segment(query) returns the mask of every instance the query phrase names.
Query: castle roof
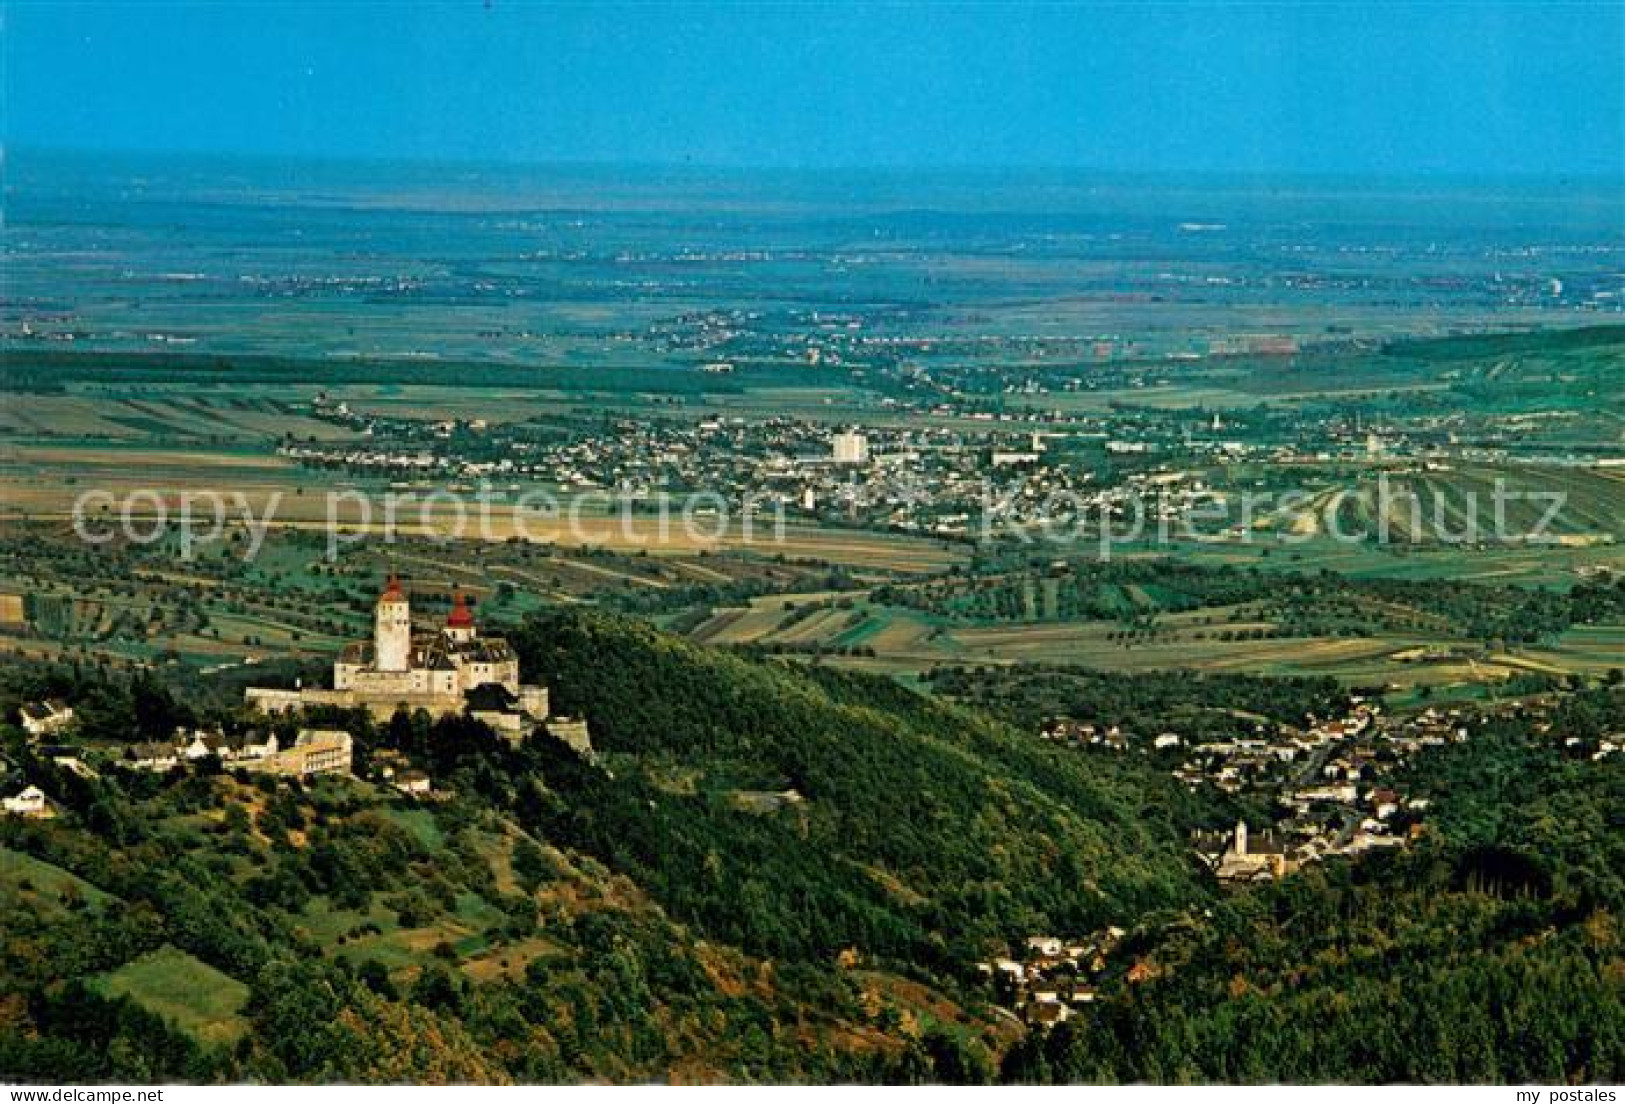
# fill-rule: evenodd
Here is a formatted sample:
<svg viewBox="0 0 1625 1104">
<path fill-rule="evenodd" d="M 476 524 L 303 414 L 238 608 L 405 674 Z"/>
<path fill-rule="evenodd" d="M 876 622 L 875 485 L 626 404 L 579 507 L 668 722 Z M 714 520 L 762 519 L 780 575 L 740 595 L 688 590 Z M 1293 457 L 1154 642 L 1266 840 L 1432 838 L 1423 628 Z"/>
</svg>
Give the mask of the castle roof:
<svg viewBox="0 0 1625 1104">
<path fill-rule="evenodd" d="M 448 670 L 467 662 L 505 662 L 516 658 L 513 649 L 504 638 L 496 637 L 479 638 L 467 641 L 455 641 L 440 632 L 429 634 L 413 634 L 409 656 L 410 666 L 415 669 Z M 368 667 L 375 662 L 375 649 L 372 641 L 355 641 L 340 650 L 338 662 L 346 665 Z"/>
<path fill-rule="evenodd" d="M 1247 854 L 1254 856 L 1284 854 L 1288 853 L 1288 846 L 1285 840 L 1274 831 L 1263 831 L 1255 833 L 1250 833 L 1247 842 Z"/>
<path fill-rule="evenodd" d="M 380 604 L 387 602 L 406 602 L 407 598 L 400 582 L 396 574 L 392 572 L 379 599 Z"/>
<path fill-rule="evenodd" d="M 474 626 L 474 619 L 471 611 L 466 604 L 463 593 L 459 590 L 454 593 L 453 606 L 447 618 L 446 624 L 448 628 L 465 628 Z"/>
<path fill-rule="evenodd" d="M 418 647 L 415 653 L 413 667 L 437 671 L 457 670 L 458 665 L 447 652 L 437 647 Z"/>
</svg>

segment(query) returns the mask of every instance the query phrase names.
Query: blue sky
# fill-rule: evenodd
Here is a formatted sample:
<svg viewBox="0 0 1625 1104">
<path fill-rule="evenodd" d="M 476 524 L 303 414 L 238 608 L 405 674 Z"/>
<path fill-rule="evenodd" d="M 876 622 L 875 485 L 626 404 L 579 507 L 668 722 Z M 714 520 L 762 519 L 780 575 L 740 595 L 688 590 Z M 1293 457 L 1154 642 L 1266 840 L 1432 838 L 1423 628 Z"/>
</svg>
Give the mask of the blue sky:
<svg viewBox="0 0 1625 1104">
<path fill-rule="evenodd" d="M 509 0 L 399 5 L 333 2 L 66 5 L 10 1 L 5 5 L 6 139 L 11 146 L 434 159 L 680 163 L 738 166 L 1080 167 L 1105 170 L 1625 176 L 1625 4 L 1169 4 L 521 3 Z"/>
</svg>

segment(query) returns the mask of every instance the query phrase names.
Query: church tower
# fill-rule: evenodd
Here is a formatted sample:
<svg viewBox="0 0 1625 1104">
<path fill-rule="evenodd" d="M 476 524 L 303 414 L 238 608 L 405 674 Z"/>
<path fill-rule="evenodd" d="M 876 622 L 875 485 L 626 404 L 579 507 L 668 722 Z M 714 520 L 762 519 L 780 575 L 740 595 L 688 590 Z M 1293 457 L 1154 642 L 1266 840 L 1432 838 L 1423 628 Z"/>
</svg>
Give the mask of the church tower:
<svg viewBox="0 0 1625 1104">
<path fill-rule="evenodd" d="M 409 601 L 397 577 L 392 574 L 377 604 L 375 614 L 375 635 L 374 668 L 381 672 L 406 672 L 410 666 L 411 644 L 411 626 Z"/>
</svg>

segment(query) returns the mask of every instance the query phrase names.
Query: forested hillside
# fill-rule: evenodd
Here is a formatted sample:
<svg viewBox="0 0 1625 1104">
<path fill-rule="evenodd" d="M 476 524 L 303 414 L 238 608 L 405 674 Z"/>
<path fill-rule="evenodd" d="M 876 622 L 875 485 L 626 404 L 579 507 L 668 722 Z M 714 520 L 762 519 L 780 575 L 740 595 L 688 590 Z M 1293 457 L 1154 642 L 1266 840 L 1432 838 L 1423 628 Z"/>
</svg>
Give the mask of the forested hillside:
<svg viewBox="0 0 1625 1104">
<path fill-rule="evenodd" d="M 1275 885 L 1220 892 L 1189 856 L 1188 832 L 1225 814 L 1135 757 L 1081 754 L 883 680 L 706 649 L 621 618 L 574 611 L 536 617 L 513 635 L 527 674 L 552 684 L 558 708 L 588 717 L 599 756 L 591 763 L 546 736 L 511 747 L 477 722 L 334 715 L 358 734 L 358 773 L 379 755 L 403 753 L 428 768 L 442 797 L 422 802 L 367 781 L 328 777 L 302 785 L 233 775 L 207 763 L 189 774 L 77 777 L 35 758 L 14 729 L 5 754 L 60 803 L 56 821 L 0 821 L 0 1073 L 34 1079 L 611 1080 L 1617 1080 L 1621 1073 L 1621 764 L 1566 756 L 1563 736 L 1618 731 L 1625 716 L 1617 689 L 1578 694 L 1543 733 L 1514 715 L 1425 763 L 1411 787 L 1434 801 L 1429 835 L 1404 855 L 1324 864 Z M 1038 931 L 1075 937 L 1109 924 L 1127 931 L 1090 1007 L 1048 1034 L 1028 1034 L 997 1012 L 975 965 Z M 184 712 L 192 687 L 106 685 L 98 724 Z"/>
<path fill-rule="evenodd" d="M 1049 748 L 975 714 L 942 705 L 875 678 L 756 662 L 686 643 L 629 621 L 573 614 L 536 620 L 515 641 L 527 666 L 554 685 L 562 708 L 586 715 L 615 775 L 579 770 L 544 815 L 546 834 L 635 876 L 680 916 L 761 953 L 818 959 L 848 946 L 932 969 L 960 970 L 1013 938 L 1044 928 L 1083 931 L 1189 901 L 1197 883 L 1185 853 L 1184 826 L 1194 814 L 1191 798 L 1170 780 L 1136 766 L 1089 762 Z M 739 792 L 794 792 L 801 800 L 771 816 L 741 817 L 729 798 Z"/>
</svg>

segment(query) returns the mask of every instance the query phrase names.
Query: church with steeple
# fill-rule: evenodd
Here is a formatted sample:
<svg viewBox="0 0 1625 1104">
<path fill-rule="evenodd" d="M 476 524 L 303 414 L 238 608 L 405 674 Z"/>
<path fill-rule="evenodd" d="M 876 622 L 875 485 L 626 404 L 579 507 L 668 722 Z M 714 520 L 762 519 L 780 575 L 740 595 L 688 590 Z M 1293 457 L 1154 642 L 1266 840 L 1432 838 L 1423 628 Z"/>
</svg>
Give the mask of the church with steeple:
<svg viewBox="0 0 1625 1104">
<path fill-rule="evenodd" d="M 547 687 L 522 685 L 517 656 L 505 638 L 482 635 L 460 590 L 444 623 L 428 632 L 415 629 L 409 595 L 396 576 L 391 575 L 375 606 L 373 639 L 345 646 L 333 667 L 333 689 L 272 690 L 255 687 L 247 691 L 247 700 L 268 712 L 282 712 L 310 705 L 365 706 L 382 718 L 401 710 L 423 709 L 435 715 L 459 714 L 466 709 L 504 729 L 518 728 L 526 718 L 541 721 L 550 714 Z"/>
</svg>

